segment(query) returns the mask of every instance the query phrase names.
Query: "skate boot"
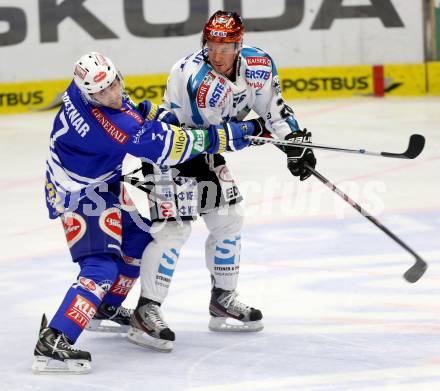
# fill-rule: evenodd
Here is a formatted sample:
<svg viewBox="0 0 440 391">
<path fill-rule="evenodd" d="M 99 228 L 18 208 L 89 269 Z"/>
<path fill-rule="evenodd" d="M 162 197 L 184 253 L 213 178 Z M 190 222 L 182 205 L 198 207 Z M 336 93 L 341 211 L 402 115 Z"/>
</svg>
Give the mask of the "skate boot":
<svg viewBox="0 0 440 391">
<path fill-rule="evenodd" d="M 35 374 L 48 373 L 62 373 L 81 374 L 90 372 L 91 368 L 91 356 L 89 352 L 73 349 L 69 340 L 64 334 L 47 327 L 47 317 L 43 314 L 38 341 L 34 351 L 34 361 L 32 366 L 32 370 Z"/>
<path fill-rule="evenodd" d="M 238 294 L 234 291 L 228 291 L 214 287 L 212 290 L 209 310 L 211 317 L 209 324 L 209 329 L 212 331 L 231 332 L 248 332 L 261 331 L 264 327 L 261 321 L 262 317 L 262 314 L 260 310 L 250 307 L 240 302 L 236 298 Z"/>
<path fill-rule="evenodd" d="M 130 320 L 133 310 L 125 308 L 121 306 L 117 307 L 102 303 L 93 318 L 85 328 L 89 331 L 107 332 L 120 333 L 127 333 L 130 326 Z"/>
<path fill-rule="evenodd" d="M 160 308 L 160 303 L 141 297 L 135 310 L 131 318 L 131 326 L 128 332 L 128 340 L 132 343 L 158 351 L 163 352 L 171 352 L 175 338 L 174 332 L 170 330 L 168 326 L 162 318 L 162 314 Z"/>
</svg>

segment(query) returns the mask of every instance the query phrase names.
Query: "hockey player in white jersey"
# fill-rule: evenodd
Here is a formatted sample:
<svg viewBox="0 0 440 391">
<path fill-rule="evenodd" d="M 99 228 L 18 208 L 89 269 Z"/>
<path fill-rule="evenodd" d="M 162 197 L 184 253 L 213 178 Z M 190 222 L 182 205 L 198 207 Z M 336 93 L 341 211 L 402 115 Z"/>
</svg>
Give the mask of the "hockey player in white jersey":
<svg viewBox="0 0 440 391">
<path fill-rule="evenodd" d="M 50 138 L 46 170 L 46 202 L 50 219 L 61 218 L 72 259 L 79 267 L 79 274 L 67 291 L 62 302 L 49 324 L 43 314 L 38 340 L 34 352 L 33 372 L 38 373 L 87 373 L 91 367 L 91 356 L 89 352 L 75 349 L 71 347 L 95 316 L 99 320 L 108 319 L 128 328 L 131 313 L 121 305 L 139 275 L 139 264 L 142 253 L 151 238 L 148 233 L 150 222 L 132 211 L 128 214 L 121 189 L 122 163 L 127 153 L 157 164 L 171 165 L 188 160 L 206 152 L 210 153 L 228 150 L 236 150 L 246 147 L 249 143 L 242 138 L 248 128 L 246 123 L 187 130 L 159 121 L 149 121 L 152 104 L 148 100 L 135 105 L 124 92 L 122 78 L 110 59 L 94 51 L 81 57 L 75 65 L 74 78 L 64 93 L 61 107 L 55 117 Z M 169 330 L 167 338 L 174 339 Z"/>
<path fill-rule="evenodd" d="M 141 266 L 141 296 L 128 337 L 136 339 L 139 344 L 149 347 L 155 342 L 144 333 L 140 338 L 142 330 L 154 337 L 148 328 L 169 328 L 161 317 L 160 306 L 166 297 L 181 249 L 190 234 L 190 222 L 201 214 L 209 231 L 206 243 L 206 264 L 212 278 L 212 289 L 209 307 L 210 316 L 209 327 L 211 331 L 259 331 L 263 329 L 261 311 L 238 301 L 236 288 L 239 274 L 242 216 L 237 206 L 242 198 L 221 154 L 205 155 L 171 169 L 176 174 L 173 187 L 174 193 L 172 213 L 164 214 L 159 204 L 150 196 L 153 227 L 162 226 L 161 230 L 153 230 L 153 240 L 143 254 Z M 202 36 L 202 49 L 178 61 L 173 67 L 169 76 L 164 97 L 164 106 L 175 114 L 182 126 L 205 127 L 211 123 L 220 124 L 226 121 L 240 121 L 253 109 L 261 118 L 255 123 L 261 125 L 255 135 L 260 135 L 264 130 L 281 139 L 306 136 L 306 131 L 301 131 L 291 109 L 282 98 L 278 74 L 272 58 L 265 52 L 254 47 L 242 45 L 244 29 L 241 17 L 235 12 L 217 11 L 205 24 Z M 316 163 L 312 150 L 290 147 L 285 149 L 288 159 L 288 169 L 303 181 L 310 175 L 304 166 L 305 162 L 314 167 Z M 145 174 L 159 174 L 150 167 L 145 167 Z M 159 350 L 169 351 L 173 348 L 171 342 Z M 205 188 L 207 184 L 214 184 L 214 190 Z"/>
</svg>

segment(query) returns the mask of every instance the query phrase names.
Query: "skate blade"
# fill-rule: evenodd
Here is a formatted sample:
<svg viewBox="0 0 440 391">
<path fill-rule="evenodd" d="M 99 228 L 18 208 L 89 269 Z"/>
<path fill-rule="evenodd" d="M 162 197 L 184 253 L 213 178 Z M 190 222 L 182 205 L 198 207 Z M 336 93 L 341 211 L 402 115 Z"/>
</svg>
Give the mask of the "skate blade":
<svg viewBox="0 0 440 391">
<path fill-rule="evenodd" d="M 32 367 L 32 372 L 35 374 L 85 374 L 91 372 L 91 362 L 87 360 L 77 360 L 73 359 L 62 361 L 53 359 L 48 357 L 40 356 L 35 356 L 34 361 Z"/>
<path fill-rule="evenodd" d="M 87 332 L 88 331 L 94 332 L 117 333 L 127 333 L 130 327 L 129 325 L 119 325 L 118 323 L 108 320 L 96 320 L 92 319 L 88 324 L 86 327 Z"/>
<path fill-rule="evenodd" d="M 211 317 L 208 327 L 209 327 L 209 330 L 217 332 L 257 332 L 263 330 L 264 326 L 261 320 L 256 321 L 242 322 L 238 320 L 230 318 L 222 317 Z"/>
<path fill-rule="evenodd" d="M 131 327 L 128 332 L 128 341 L 139 346 L 145 347 L 159 352 L 168 353 L 172 351 L 173 347 L 173 341 L 165 340 L 157 338 L 152 337 L 146 333 L 139 329 Z"/>
</svg>

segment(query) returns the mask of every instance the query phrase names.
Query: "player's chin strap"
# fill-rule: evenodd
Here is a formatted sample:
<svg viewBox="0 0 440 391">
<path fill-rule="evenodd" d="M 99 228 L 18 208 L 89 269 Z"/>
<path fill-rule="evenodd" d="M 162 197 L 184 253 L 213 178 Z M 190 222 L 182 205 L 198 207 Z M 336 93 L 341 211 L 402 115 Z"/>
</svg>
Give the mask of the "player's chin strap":
<svg viewBox="0 0 440 391">
<path fill-rule="evenodd" d="M 426 262 L 414 251 L 399 238 L 357 203 L 312 167 L 305 163 L 305 167 L 310 171 L 312 175 L 318 179 L 333 192 L 334 192 L 366 218 L 380 229 L 387 235 L 412 255 L 415 257 L 416 261 L 404 274 L 403 276 L 406 281 L 413 283 L 419 280 L 423 275 L 427 269 L 428 266 Z"/>
<path fill-rule="evenodd" d="M 293 139 L 287 141 L 285 140 L 275 139 L 263 137 L 249 136 L 245 136 L 245 139 L 249 140 L 253 143 L 258 144 L 272 144 L 282 146 L 293 146 L 306 148 L 328 150 L 338 152 L 352 153 L 365 155 L 386 157 L 391 158 L 412 159 L 416 158 L 423 150 L 425 145 L 425 137 L 419 134 L 412 134 L 410 137 L 408 146 L 406 151 L 402 153 L 380 152 L 373 152 L 362 149 L 350 149 L 312 143 L 305 143 L 301 140 Z"/>
</svg>

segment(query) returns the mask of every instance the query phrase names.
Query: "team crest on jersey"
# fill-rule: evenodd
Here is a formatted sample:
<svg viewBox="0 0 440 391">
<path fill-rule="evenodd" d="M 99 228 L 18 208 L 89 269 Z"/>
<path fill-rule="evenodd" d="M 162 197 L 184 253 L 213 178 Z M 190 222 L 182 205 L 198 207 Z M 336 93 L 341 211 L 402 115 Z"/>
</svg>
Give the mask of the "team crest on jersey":
<svg viewBox="0 0 440 391">
<path fill-rule="evenodd" d="M 112 286 L 109 292 L 110 293 L 117 296 L 127 296 L 129 292 L 134 285 L 137 279 L 135 278 L 131 278 L 120 274 L 117 280 Z"/>
<path fill-rule="evenodd" d="M 82 296 L 77 294 L 73 300 L 65 313 L 66 317 L 74 322 L 83 329 L 89 322 L 94 316 L 96 312 L 96 307 L 93 303 Z"/>
<path fill-rule="evenodd" d="M 121 211 L 117 208 L 109 208 L 102 213 L 99 219 L 99 225 L 102 230 L 107 234 L 112 237 L 120 243 L 122 242 L 122 230 Z"/>
<path fill-rule="evenodd" d="M 75 245 L 84 235 L 86 231 L 87 227 L 85 220 L 82 216 L 74 212 L 66 212 L 61 217 L 64 230 L 69 248 Z"/>
<path fill-rule="evenodd" d="M 271 66 L 271 62 L 269 58 L 265 57 L 255 56 L 249 56 L 251 57 L 246 57 L 246 61 L 248 66 Z"/>
</svg>

